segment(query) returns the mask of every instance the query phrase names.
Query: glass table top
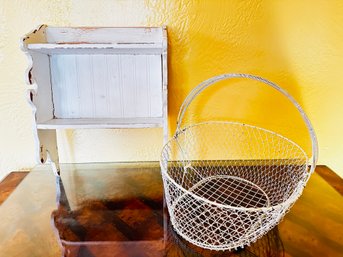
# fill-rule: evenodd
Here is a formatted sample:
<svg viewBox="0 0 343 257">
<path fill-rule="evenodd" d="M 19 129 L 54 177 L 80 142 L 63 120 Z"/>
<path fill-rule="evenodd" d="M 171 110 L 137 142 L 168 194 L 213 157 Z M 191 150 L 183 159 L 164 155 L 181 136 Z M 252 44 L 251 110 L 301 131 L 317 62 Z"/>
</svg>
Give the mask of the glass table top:
<svg viewBox="0 0 343 257">
<path fill-rule="evenodd" d="M 121 163 L 107 164 L 61 164 L 61 178 L 55 178 L 48 165 L 38 166 L 31 171 L 11 195 L 0 207 L 0 256 L 90 256 L 132 256 L 136 257 L 145 256 L 258 256 L 343 256 L 343 216 L 343 197 L 316 174 L 312 176 L 302 196 L 280 224 L 256 242 L 236 251 L 212 251 L 199 248 L 187 242 L 176 234 L 169 223 L 168 215 L 163 203 L 163 187 L 158 163 Z"/>
</svg>

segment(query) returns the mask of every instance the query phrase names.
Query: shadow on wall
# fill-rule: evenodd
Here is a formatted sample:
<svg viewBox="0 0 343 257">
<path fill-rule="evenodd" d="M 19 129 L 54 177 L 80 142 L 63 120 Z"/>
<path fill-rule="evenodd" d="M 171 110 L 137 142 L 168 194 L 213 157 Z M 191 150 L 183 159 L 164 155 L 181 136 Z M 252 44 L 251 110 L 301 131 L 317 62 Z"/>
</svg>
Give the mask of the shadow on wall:
<svg viewBox="0 0 343 257">
<path fill-rule="evenodd" d="M 148 25 L 168 24 L 169 46 L 169 115 L 170 133 L 174 134 L 177 115 L 182 102 L 190 91 L 197 85 L 208 78 L 225 73 L 247 73 L 257 75 L 273 81 L 285 89 L 302 105 L 302 99 L 297 80 L 293 73 L 292 61 L 285 51 L 278 30 L 273 2 L 227 1 L 204 1 L 200 2 L 188 1 L 183 1 L 176 3 L 153 3 L 146 1 L 151 13 L 148 19 Z M 300 144 L 310 153 L 308 131 L 295 107 L 276 91 L 249 81 L 233 81 L 222 82 L 208 89 L 194 101 L 185 118 L 185 125 L 200 121 L 211 119 L 225 119 L 239 121 L 256 125 L 270 129 L 289 137 Z"/>
</svg>

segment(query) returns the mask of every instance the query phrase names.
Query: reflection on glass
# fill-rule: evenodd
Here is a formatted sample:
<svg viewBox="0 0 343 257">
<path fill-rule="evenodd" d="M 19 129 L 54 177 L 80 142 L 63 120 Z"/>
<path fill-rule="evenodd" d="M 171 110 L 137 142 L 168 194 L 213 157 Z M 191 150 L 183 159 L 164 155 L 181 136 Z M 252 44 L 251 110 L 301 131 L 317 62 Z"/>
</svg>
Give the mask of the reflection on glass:
<svg viewBox="0 0 343 257">
<path fill-rule="evenodd" d="M 254 243 L 249 246 L 247 246 L 243 249 L 240 249 L 236 251 L 214 251 L 203 249 L 192 244 L 186 241 L 178 236 L 171 226 L 168 226 L 168 243 L 165 249 L 165 256 L 172 257 L 176 256 L 189 257 L 224 257 L 228 256 L 251 257 L 279 257 L 284 256 L 284 250 L 282 242 L 279 236 L 278 228 L 276 227 L 263 237 Z"/>
<path fill-rule="evenodd" d="M 80 172 L 72 173 L 73 179 L 66 179 L 68 190 L 66 190 L 61 178 L 57 178 L 57 209 L 52 212 L 52 224 L 62 248 L 62 255 L 67 257 L 78 256 L 94 257 L 98 256 L 105 257 L 110 256 L 131 257 L 158 256 L 176 257 L 200 256 L 207 257 L 244 256 L 261 256 L 265 257 L 284 256 L 284 251 L 277 227 L 253 244 L 237 251 L 211 251 L 197 247 L 179 237 L 173 230 L 168 221 L 167 212 L 163 206 L 162 182 L 158 168 L 153 170 L 149 169 L 135 168 L 138 170 L 117 170 L 106 173 L 102 172 L 98 177 Z"/>
</svg>

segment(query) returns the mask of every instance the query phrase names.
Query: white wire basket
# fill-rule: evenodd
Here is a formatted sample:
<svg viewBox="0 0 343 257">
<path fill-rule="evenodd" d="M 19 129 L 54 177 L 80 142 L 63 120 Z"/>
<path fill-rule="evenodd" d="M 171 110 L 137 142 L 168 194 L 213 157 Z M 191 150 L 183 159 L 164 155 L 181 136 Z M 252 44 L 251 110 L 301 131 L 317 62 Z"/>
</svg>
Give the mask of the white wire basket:
<svg viewBox="0 0 343 257">
<path fill-rule="evenodd" d="M 255 241 L 276 226 L 301 194 L 310 176 L 314 171 L 318 154 L 317 140 L 311 123 L 299 104 L 284 90 L 275 84 L 260 77 L 244 74 L 224 74 L 205 81 L 193 89 L 183 102 L 179 112 L 176 131 L 173 137 L 163 148 L 161 158 L 161 168 L 166 200 L 171 221 L 174 229 L 181 237 L 194 244 L 201 247 L 214 250 L 230 250 L 245 246 Z M 197 123 L 181 129 L 181 124 L 186 111 L 191 102 L 206 88 L 219 81 L 231 78 L 244 78 L 258 81 L 270 86 L 282 94 L 296 107 L 304 121 L 310 135 L 312 156 L 308 156 L 300 146 L 291 140 L 275 132 L 251 125 L 229 121 L 212 121 Z"/>
</svg>

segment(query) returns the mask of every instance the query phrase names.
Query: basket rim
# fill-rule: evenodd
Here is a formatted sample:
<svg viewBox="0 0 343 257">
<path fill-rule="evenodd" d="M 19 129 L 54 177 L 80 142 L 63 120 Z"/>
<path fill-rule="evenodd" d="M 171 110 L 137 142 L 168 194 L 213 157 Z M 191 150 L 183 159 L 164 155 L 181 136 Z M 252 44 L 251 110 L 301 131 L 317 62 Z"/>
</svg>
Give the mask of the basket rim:
<svg viewBox="0 0 343 257">
<path fill-rule="evenodd" d="M 185 193 L 190 195 L 200 201 L 206 202 L 208 204 L 214 205 L 221 208 L 236 210 L 241 211 L 248 211 L 252 212 L 261 211 L 268 211 L 276 209 L 282 209 L 283 207 L 287 207 L 293 204 L 297 200 L 306 184 L 307 180 L 311 174 L 311 170 L 304 173 L 307 176 L 304 176 L 298 181 L 297 186 L 292 194 L 283 202 L 276 205 L 272 205 L 268 207 L 262 207 L 258 208 L 252 207 L 237 207 L 223 204 L 215 202 L 199 196 L 187 190 L 176 182 L 172 177 L 170 177 L 167 171 L 162 163 L 163 161 L 163 153 L 165 149 L 169 144 L 177 139 L 178 135 L 184 133 L 188 129 L 196 126 L 217 123 L 233 124 L 238 125 L 245 126 L 258 129 L 277 136 L 284 139 L 295 146 L 304 154 L 306 161 L 306 170 L 310 166 L 309 159 L 310 159 L 306 153 L 298 144 L 286 137 L 273 131 L 260 127 L 240 122 L 232 121 L 206 121 L 189 125 L 176 133 L 173 137 L 166 142 L 162 149 L 160 159 L 160 163 L 162 176 L 166 177 L 170 181 L 179 189 Z"/>
</svg>

